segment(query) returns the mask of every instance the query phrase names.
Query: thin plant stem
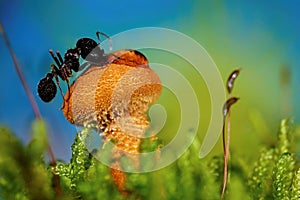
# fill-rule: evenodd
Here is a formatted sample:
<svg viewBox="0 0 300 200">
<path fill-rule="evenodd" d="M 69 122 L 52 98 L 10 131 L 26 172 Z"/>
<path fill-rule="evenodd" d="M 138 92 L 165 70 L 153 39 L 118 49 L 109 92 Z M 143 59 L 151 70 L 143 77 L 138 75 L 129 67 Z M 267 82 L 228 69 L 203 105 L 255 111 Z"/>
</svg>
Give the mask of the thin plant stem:
<svg viewBox="0 0 300 200">
<path fill-rule="evenodd" d="M 24 75 L 19 64 L 16 54 L 15 54 L 11 44 L 6 33 L 4 28 L 1 22 L 0 23 L 0 32 L 2 35 L 6 44 L 13 61 L 15 69 L 17 72 L 19 78 L 23 87 L 28 98 L 36 119 L 42 119 L 38 106 L 30 89 L 28 85 Z M 47 150 L 50 157 L 50 161 L 52 166 L 56 167 L 56 160 L 52 149 L 50 145 L 48 143 L 47 148 Z M 58 176 L 54 174 L 54 182 L 57 195 L 61 193 L 60 182 L 59 178 Z"/>
<path fill-rule="evenodd" d="M 16 56 L 11 45 L 9 40 L 3 27 L 1 21 L 0 23 L 0 31 L 3 36 L 5 42 L 7 46 L 13 61 L 14 65 L 15 68 L 23 86 L 32 108 L 35 115 L 37 119 L 41 119 L 41 115 L 39 109 L 35 100 L 31 92 L 26 80 L 19 64 Z"/>
<path fill-rule="evenodd" d="M 222 134 L 223 148 L 224 156 L 225 158 L 226 150 L 226 141 L 225 137 L 226 139 L 225 130 L 225 116 L 223 120 Z"/>
<path fill-rule="evenodd" d="M 221 197 L 223 200 L 225 193 L 228 177 L 228 165 L 230 154 L 230 124 L 231 126 L 230 117 L 230 107 L 239 100 L 239 98 L 233 97 L 231 95 L 235 79 L 237 78 L 239 74 L 241 69 L 237 69 L 232 72 L 229 76 L 226 83 L 228 95 L 228 99 L 225 104 L 223 108 L 223 126 L 222 130 L 223 140 L 224 162 L 223 180 L 223 184 Z M 225 139 L 226 137 L 226 133 L 225 129 L 226 123 L 226 116 L 227 118 L 227 139 Z"/>
<path fill-rule="evenodd" d="M 226 159 L 227 157 L 226 142 L 225 137 L 226 139 L 225 130 L 225 116 L 223 122 L 223 127 L 222 131 L 223 135 L 222 134 L 223 144 L 224 160 L 223 178 L 222 192 L 221 197 L 223 200 L 224 196 L 226 187 L 227 179 L 227 167 L 226 163 L 227 163 Z"/>
<path fill-rule="evenodd" d="M 228 111 L 227 126 L 227 142 L 225 147 L 225 131 L 224 131 L 223 138 L 224 157 L 224 170 L 223 181 L 222 194 L 222 198 L 224 198 L 225 191 L 227 183 L 228 175 L 228 164 L 230 153 L 229 146 L 230 148 L 230 111 Z M 224 123 L 224 130 L 225 130 L 225 121 Z"/>
</svg>

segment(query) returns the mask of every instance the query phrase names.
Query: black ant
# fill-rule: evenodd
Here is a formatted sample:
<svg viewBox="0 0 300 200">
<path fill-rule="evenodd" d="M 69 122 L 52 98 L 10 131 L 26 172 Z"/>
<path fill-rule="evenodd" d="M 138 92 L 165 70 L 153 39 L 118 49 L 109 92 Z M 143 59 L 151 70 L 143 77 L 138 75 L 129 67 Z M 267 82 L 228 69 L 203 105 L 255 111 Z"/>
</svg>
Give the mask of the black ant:
<svg viewBox="0 0 300 200">
<path fill-rule="evenodd" d="M 55 96 L 57 92 L 57 89 L 53 78 L 55 78 L 57 84 L 63 97 L 64 97 L 59 81 L 59 77 L 64 81 L 66 81 L 69 89 L 70 87 L 69 79 L 72 75 L 72 71 L 77 72 L 83 69 L 89 64 L 94 64 L 98 66 L 102 66 L 106 64 L 108 60 L 104 50 L 100 48 L 96 48 L 100 43 L 100 35 L 102 35 L 109 39 L 112 48 L 112 43 L 110 37 L 103 33 L 98 31 L 96 33 L 99 43 L 95 42 L 93 39 L 87 38 L 82 38 L 78 40 L 74 49 L 70 49 L 64 54 L 64 60 L 58 50 L 55 55 L 52 50 L 48 50 L 56 64 L 51 64 L 51 72 L 46 74 L 46 76 L 42 79 L 40 81 L 38 85 L 38 94 L 41 99 L 45 102 L 50 102 Z M 86 62 L 80 67 L 79 59 L 80 55 Z"/>
</svg>

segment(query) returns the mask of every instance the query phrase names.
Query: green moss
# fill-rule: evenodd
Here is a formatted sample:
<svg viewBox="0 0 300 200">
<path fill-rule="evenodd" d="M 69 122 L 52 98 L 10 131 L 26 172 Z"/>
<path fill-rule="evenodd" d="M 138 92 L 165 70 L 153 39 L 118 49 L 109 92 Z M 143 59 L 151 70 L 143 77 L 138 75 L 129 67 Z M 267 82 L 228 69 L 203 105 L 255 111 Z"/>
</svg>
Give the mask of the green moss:
<svg viewBox="0 0 300 200">
<path fill-rule="evenodd" d="M 289 153 L 283 153 L 280 157 L 273 170 L 273 175 L 272 173 L 273 181 L 273 195 L 274 199 L 282 200 L 285 199 L 289 199 L 290 190 L 289 190 L 291 186 L 293 177 L 293 172 L 295 165 L 295 160 L 293 155 Z"/>
<path fill-rule="evenodd" d="M 292 138 L 292 133 L 293 128 L 292 123 L 290 119 L 283 119 L 280 124 L 278 135 L 278 141 L 275 149 L 278 157 L 283 154 L 290 151 Z"/>
<path fill-rule="evenodd" d="M 300 167 L 295 173 L 293 179 L 291 188 L 290 199 L 292 200 L 296 200 L 300 199 Z"/>
<path fill-rule="evenodd" d="M 255 164 L 254 169 L 249 179 L 249 184 L 251 195 L 254 199 L 289 199 L 293 196 L 299 196 L 294 188 L 297 188 L 297 173 L 295 171 L 296 161 L 293 154 L 291 152 L 292 140 L 291 140 L 293 127 L 292 129 L 291 121 L 287 119 L 281 120 L 281 122 L 278 134 L 278 142 L 274 148 L 265 148 L 262 152 L 258 160 Z M 290 191 L 294 191 L 293 195 Z"/>
<path fill-rule="evenodd" d="M 111 170 L 88 153 L 83 141 L 90 132 L 91 128 L 85 128 L 77 134 L 72 147 L 72 157 L 68 163 L 58 161 L 55 169 L 44 162 L 43 155 L 47 149 L 47 133 L 45 124 L 41 121 L 35 121 L 32 130 L 33 140 L 25 146 L 13 135 L 9 129 L 4 127 L 0 128 L 0 194 L 2 199 L 122 199 L 220 199 L 223 176 L 223 154 L 211 158 L 199 159 L 198 155 L 199 145 L 197 141 L 174 163 L 160 170 L 143 174 L 127 173 L 126 187 L 130 195 L 125 197 L 117 189 L 111 176 Z M 296 168 L 299 164 L 292 151 L 294 145 L 292 139 L 293 129 L 289 120 L 283 120 L 279 128 L 277 145 L 271 147 L 265 146 L 261 151 L 255 164 L 243 157 L 232 151 L 229 169 L 229 181 L 225 199 L 268 199 L 300 199 L 300 170 Z M 161 144 L 158 140 L 144 140 L 143 145 L 144 152 L 158 150 Z M 54 172 L 59 177 L 61 193 L 57 193 L 57 188 L 54 187 Z"/>
<path fill-rule="evenodd" d="M 249 182 L 248 182 L 250 189 L 250 193 L 253 199 L 269 199 L 271 198 L 272 178 L 272 172 L 274 164 L 274 149 L 264 149 L 261 153 L 261 154 L 257 162 L 255 163 L 253 171 L 250 177 L 249 178 Z"/>
<path fill-rule="evenodd" d="M 0 128 L 0 144 L 1 148 L 0 155 L 0 174 L 1 178 L 0 180 L 1 194 L 2 198 L 7 199 L 52 199 L 54 192 L 51 186 L 51 177 L 43 160 L 43 154 L 46 147 L 44 139 L 46 137 L 33 137 L 33 139 L 28 146 L 23 146 L 19 140 L 6 128 Z M 33 126 L 33 131 L 44 131 L 42 121 L 36 121 Z"/>
</svg>

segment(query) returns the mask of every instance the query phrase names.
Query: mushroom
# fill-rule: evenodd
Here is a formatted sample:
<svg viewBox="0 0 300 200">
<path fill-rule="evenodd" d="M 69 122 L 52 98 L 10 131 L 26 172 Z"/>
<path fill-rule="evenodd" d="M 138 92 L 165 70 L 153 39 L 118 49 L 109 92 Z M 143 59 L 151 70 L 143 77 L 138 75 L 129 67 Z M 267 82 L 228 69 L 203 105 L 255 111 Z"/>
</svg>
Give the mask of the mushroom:
<svg viewBox="0 0 300 200">
<path fill-rule="evenodd" d="M 98 129 L 102 131 L 103 140 L 113 141 L 118 148 L 130 154 L 138 154 L 141 140 L 144 136 L 146 130 L 149 124 L 146 113 L 150 105 L 154 103 L 159 98 L 162 89 L 161 82 L 157 74 L 149 67 L 147 59 L 144 55 L 137 51 L 133 50 L 122 50 L 111 54 L 111 59 L 108 64 L 103 67 L 91 66 L 76 79 L 65 96 L 62 108 L 65 118 L 70 122 L 78 126 L 85 126 L 89 124 L 95 124 Z"/>
</svg>

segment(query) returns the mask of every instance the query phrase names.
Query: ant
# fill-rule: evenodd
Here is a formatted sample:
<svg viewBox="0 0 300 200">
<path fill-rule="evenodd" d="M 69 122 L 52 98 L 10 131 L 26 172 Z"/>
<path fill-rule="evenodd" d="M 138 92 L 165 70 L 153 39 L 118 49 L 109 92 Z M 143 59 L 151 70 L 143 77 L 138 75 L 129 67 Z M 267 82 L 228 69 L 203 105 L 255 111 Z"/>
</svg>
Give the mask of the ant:
<svg viewBox="0 0 300 200">
<path fill-rule="evenodd" d="M 94 64 L 98 66 L 102 66 L 108 63 L 108 58 L 104 51 L 100 46 L 100 35 L 104 36 L 110 40 L 110 48 L 112 48 L 112 43 L 111 38 L 107 35 L 99 31 L 95 33 L 99 42 L 95 42 L 93 39 L 87 38 L 80 38 L 77 42 L 75 48 L 67 50 L 65 54 L 63 59 L 59 51 L 56 51 L 56 56 L 50 48 L 49 52 L 56 64 L 51 64 L 51 72 L 46 74 L 46 76 L 42 79 L 40 81 L 38 85 L 38 94 L 41 99 L 45 102 L 50 102 L 55 96 L 57 92 L 57 88 L 53 79 L 54 77 L 58 86 L 64 99 L 64 97 L 59 81 L 59 76 L 63 81 L 67 81 L 68 89 L 70 89 L 69 77 L 73 76 L 72 75 L 72 71 L 77 72 L 85 68 L 89 64 Z M 80 55 L 86 62 L 80 67 L 79 59 Z M 99 48 L 95 48 L 98 46 L 99 44 Z"/>
</svg>

